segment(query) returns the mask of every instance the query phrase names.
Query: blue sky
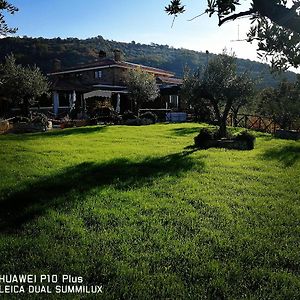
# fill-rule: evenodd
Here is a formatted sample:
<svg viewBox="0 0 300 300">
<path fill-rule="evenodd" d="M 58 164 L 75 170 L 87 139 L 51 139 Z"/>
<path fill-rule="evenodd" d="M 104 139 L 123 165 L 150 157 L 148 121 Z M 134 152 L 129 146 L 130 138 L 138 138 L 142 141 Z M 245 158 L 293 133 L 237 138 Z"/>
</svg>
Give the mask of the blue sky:
<svg viewBox="0 0 300 300">
<path fill-rule="evenodd" d="M 245 37 L 246 32 L 249 27 L 249 21 L 245 19 L 235 22 L 228 23 L 219 28 L 215 18 L 209 18 L 205 15 L 190 22 L 187 20 L 204 11 L 206 0 L 182 0 L 186 5 L 187 12 L 177 18 L 172 29 L 172 18 L 163 11 L 169 0 L 151 0 L 147 1 L 127 0 L 89 0 L 85 1 L 73 0 L 11 0 L 10 2 L 21 10 L 13 16 L 7 16 L 7 20 L 10 26 L 15 26 L 19 28 L 17 35 L 25 35 L 33 37 L 71 37 L 86 38 L 101 35 L 106 39 L 129 42 L 134 41 L 148 44 L 152 42 L 160 44 L 166 44 L 178 48 L 184 48 L 203 51 L 208 50 L 214 53 L 219 53 L 225 47 L 236 52 L 238 57 L 256 59 L 255 45 L 250 45 L 245 42 L 230 42 L 238 37 L 238 24 L 241 38 Z M 247 8 L 250 1 L 244 0 L 242 6 Z"/>
</svg>

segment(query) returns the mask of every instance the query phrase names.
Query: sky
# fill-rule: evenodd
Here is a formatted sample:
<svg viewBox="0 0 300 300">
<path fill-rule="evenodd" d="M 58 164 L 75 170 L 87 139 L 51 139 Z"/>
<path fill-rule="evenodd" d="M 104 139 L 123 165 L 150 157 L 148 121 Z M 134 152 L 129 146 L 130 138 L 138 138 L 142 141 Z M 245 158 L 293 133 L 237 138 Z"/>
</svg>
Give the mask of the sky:
<svg viewBox="0 0 300 300">
<path fill-rule="evenodd" d="M 153 43 L 167 45 L 177 48 L 183 48 L 200 51 L 208 51 L 214 53 L 220 53 L 225 47 L 235 52 L 238 57 L 259 61 L 256 52 L 256 45 L 250 44 L 245 41 L 233 41 L 238 39 L 238 31 L 240 32 L 239 39 L 245 39 L 250 25 L 249 19 L 242 19 L 227 23 L 218 28 L 218 18 L 204 15 L 192 21 L 187 21 L 206 10 L 206 0 L 181 0 L 186 6 L 186 13 L 177 17 L 173 27 L 171 27 L 173 18 L 164 12 L 164 7 L 171 1 L 167 0 L 84 0 L 10 0 L 11 3 L 20 9 L 14 16 L 6 15 L 8 26 L 20 28 L 16 35 L 23 36 L 51 38 L 56 37 L 64 38 L 68 37 L 87 38 L 101 35 L 106 39 L 125 42 L 133 41 L 148 44 Z M 240 10 L 248 10 L 250 0 L 241 0 Z"/>
</svg>

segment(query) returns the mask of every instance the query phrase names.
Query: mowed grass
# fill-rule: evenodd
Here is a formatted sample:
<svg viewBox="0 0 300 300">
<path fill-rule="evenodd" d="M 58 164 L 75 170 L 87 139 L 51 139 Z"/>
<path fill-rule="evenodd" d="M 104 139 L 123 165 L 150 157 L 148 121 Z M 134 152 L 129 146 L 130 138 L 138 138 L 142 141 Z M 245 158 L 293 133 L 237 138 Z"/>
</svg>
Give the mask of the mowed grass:
<svg viewBox="0 0 300 300">
<path fill-rule="evenodd" d="M 49 132 L 44 134 L 6 135 L 0 137 L 1 172 L 0 187 L 0 274 L 70 274 L 84 277 L 84 283 L 88 285 L 103 284 L 101 299 L 300 299 L 300 142 L 280 140 L 264 134 L 257 134 L 256 148 L 251 151 L 213 149 L 196 151 L 188 146 L 193 145 L 193 138 L 204 124 L 162 124 L 140 127 L 112 126 L 98 126 Z M 70 299 L 86 298 L 81 295 L 69 295 Z M 56 299 L 58 295 L 47 295 L 47 297 Z"/>
</svg>

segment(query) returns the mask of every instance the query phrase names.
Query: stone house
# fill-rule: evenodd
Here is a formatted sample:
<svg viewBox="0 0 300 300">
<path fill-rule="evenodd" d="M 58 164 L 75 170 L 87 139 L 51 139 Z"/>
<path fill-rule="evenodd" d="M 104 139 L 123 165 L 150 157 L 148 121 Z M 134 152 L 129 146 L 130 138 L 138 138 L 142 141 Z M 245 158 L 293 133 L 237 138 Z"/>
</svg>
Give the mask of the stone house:
<svg viewBox="0 0 300 300">
<path fill-rule="evenodd" d="M 123 60 L 120 50 L 114 50 L 114 58 L 107 57 L 105 52 L 100 51 L 98 60 L 92 63 L 76 66 L 66 69 L 61 69 L 59 61 L 55 61 L 53 71 L 48 75 L 52 84 L 52 96 L 53 112 L 55 116 L 59 116 L 60 114 L 71 110 L 75 108 L 79 112 L 84 112 L 89 99 L 99 99 L 99 101 L 109 101 L 111 105 L 118 113 L 122 113 L 127 110 L 132 110 L 133 106 L 128 95 L 126 84 L 126 75 L 128 71 L 139 67 L 155 76 L 157 84 L 160 90 L 160 96 L 152 103 L 148 102 L 145 108 L 156 109 L 167 109 L 180 110 L 180 100 L 178 96 L 182 80 L 175 77 L 174 73 L 164 70 L 147 66 L 127 62 Z"/>
</svg>

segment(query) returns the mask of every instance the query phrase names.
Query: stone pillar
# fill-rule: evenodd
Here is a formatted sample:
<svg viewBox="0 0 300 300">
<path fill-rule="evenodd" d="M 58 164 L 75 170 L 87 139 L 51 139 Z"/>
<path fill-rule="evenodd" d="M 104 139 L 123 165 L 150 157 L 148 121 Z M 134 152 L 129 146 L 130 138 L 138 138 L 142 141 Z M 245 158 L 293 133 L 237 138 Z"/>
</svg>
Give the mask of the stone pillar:
<svg viewBox="0 0 300 300">
<path fill-rule="evenodd" d="M 75 91 L 76 90 L 72 91 L 73 92 L 69 94 L 69 107 L 70 111 L 74 109 L 75 109 L 76 97 L 76 93 Z"/>
<path fill-rule="evenodd" d="M 116 110 L 115 110 L 119 115 L 120 111 L 120 95 L 118 92 L 117 97 Z"/>
<path fill-rule="evenodd" d="M 53 110 L 55 117 L 58 115 L 59 109 L 59 93 L 57 91 L 53 91 L 52 95 L 53 103 Z"/>
</svg>

